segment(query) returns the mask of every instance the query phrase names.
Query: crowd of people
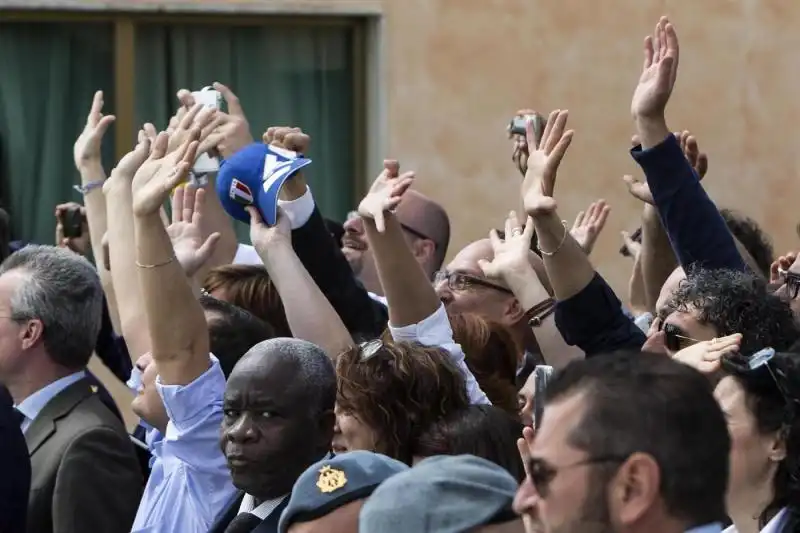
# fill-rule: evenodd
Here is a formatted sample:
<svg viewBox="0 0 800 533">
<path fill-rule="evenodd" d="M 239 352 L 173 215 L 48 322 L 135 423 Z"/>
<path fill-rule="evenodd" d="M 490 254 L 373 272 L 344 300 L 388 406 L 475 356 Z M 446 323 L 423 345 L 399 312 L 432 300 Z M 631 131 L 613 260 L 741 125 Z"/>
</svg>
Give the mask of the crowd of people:
<svg viewBox="0 0 800 533">
<path fill-rule="evenodd" d="M 240 204 L 249 215 L 251 245 L 238 244 L 224 191 L 215 186 L 226 172 L 261 172 L 265 161 L 238 155 L 270 147 L 290 158 L 312 152 L 309 136 L 297 127 L 272 126 L 255 143 L 244 109 L 228 86 L 214 84 L 228 104 L 226 112 L 197 103 L 189 90 L 178 91 L 177 112 L 164 131 L 143 124 L 135 147 L 105 176 L 100 146 L 115 117 L 103 114 L 103 92 L 96 93 L 74 153 L 84 203 L 57 207 L 56 246 L 4 243 L 0 294 L 0 532 L 317 533 L 536 533 L 800 533 L 800 325 L 800 261 L 793 251 L 775 258 L 769 240 L 751 219 L 716 206 L 701 184 L 709 163 L 690 132 L 668 130 L 665 114 L 679 66 L 678 36 L 664 16 L 644 42 L 644 64 L 630 107 L 635 135 L 631 154 L 644 174 L 621 182 L 642 205 L 641 228 L 624 238 L 623 254 L 631 257 L 631 278 L 624 304 L 591 264 L 591 251 L 609 215 L 609 205 L 598 199 L 569 226 L 559 214 L 555 179 L 574 135 L 566 109 L 539 116 L 531 109 L 518 112 L 526 131 L 511 133 L 514 164 L 522 175 L 519 199 L 525 213 L 508 212 L 504 225 L 447 257 L 451 229 L 446 209 L 414 188 L 415 174 L 390 159 L 343 225 L 322 217 L 300 168 L 281 187 L 275 224 L 258 202 Z M 114 399 L 87 367 L 93 353 L 131 389 L 130 406 L 140 421 L 130 434 Z M 202 153 L 221 159 L 219 175 L 201 180 L 191 171 Z M 84 226 L 75 232 L 67 212 L 80 214 Z M 555 370 L 548 382 L 536 379 L 547 366 Z"/>
</svg>

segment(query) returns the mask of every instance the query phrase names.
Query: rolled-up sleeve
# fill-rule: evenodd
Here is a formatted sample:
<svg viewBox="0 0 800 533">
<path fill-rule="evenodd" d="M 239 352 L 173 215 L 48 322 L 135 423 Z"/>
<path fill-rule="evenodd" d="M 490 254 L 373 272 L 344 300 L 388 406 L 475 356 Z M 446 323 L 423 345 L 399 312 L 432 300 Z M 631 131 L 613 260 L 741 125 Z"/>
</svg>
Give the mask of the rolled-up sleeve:
<svg viewBox="0 0 800 533">
<path fill-rule="evenodd" d="M 640 349 L 646 340 L 645 335 L 623 311 L 621 303 L 612 290 L 601 276 L 597 272 L 591 282 L 581 291 L 570 298 L 556 303 L 555 312 L 555 322 L 566 343 L 580 348 L 588 356 L 624 349 Z"/>
<path fill-rule="evenodd" d="M 486 395 L 482 390 L 475 377 L 466 365 L 465 355 L 460 345 L 455 343 L 451 326 L 444 305 L 440 306 L 434 313 L 416 324 L 400 327 L 389 326 L 392 337 L 397 342 L 417 342 L 428 347 L 438 347 L 448 352 L 450 356 L 450 360 L 458 367 L 465 379 L 468 397 L 472 404 L 487 404 L 491 403 Z"/>
<path fill-rule="evenodd" d="M 289 220 L 291 229 L 294 230 L 304 226 L 313 214 L 315 207 L 315 201 L 312 194 L 311 189 L 307 187 L 305 193 L 301 196 L 294 200 L 278 200 L 278 204 Z"/>
</svg>

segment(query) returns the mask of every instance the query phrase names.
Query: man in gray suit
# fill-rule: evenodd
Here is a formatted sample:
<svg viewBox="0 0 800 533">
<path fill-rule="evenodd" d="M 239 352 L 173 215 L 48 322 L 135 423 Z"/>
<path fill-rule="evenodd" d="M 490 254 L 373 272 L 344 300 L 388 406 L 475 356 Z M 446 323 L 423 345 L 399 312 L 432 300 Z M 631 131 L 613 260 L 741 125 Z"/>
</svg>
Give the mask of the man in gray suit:
<svg viewBox="0 0 800 533">
<path fill-rule="evenodd" d="M 132 445 L 122 423 L 100 400 L 93 385 L 86 379 L 86 370 L 101 324 L 102 290 L 96 271 L 88 261 L 65 249 L 46 246 L 29 246 L 8 257 L 0 266 L 0 382 L 7 387 L 13 398 L 15 412 L 25 436 L 32 467 L 31 490 L 28 508 L 28 531 L 38 533 L 129 532 L 135 515 L 142 489 L 141 474 Z"/>
</svg>

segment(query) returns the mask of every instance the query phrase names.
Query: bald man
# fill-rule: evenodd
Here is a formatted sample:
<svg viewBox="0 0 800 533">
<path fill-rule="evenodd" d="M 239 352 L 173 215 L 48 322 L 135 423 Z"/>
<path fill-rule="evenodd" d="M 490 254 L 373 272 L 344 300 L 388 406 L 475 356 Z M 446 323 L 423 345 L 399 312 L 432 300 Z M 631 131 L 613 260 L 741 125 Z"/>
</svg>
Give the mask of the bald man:
<svg viewBox="0 0 800 533">
<path fill-rule="evenodd" d="M 440 269 L 446 255 L 450 237 L 449 217 L 443 207 L 418 191 L 408 190 L 404 195 L 395 213 L 405 233 L 407 241 L 418 262 L 432 280 L 436 271 Z M 375 295 L 383 294 L 378 278 L 373 256 L 369 248 L 361 218 L 355 212 L 351 212 L 344 224 L 345 233 L 342 239 L 342 251 L 357 278 L 369 292 Z"/>
</svg>

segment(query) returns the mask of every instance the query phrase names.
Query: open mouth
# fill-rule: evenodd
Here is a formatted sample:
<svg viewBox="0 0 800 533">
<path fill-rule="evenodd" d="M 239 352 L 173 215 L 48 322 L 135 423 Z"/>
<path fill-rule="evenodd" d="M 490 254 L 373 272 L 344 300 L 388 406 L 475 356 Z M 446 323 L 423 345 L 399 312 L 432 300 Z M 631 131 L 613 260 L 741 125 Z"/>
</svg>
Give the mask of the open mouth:
<svg viewBox="0 0 800 533">
<path fill-rule="evenodd" d="M 366 244 L 362 242 L 345 236 L 342 240 L 343 247 L 352 249 L 358 251 L 363 251 L 367 248 Z"/>
</svg>

